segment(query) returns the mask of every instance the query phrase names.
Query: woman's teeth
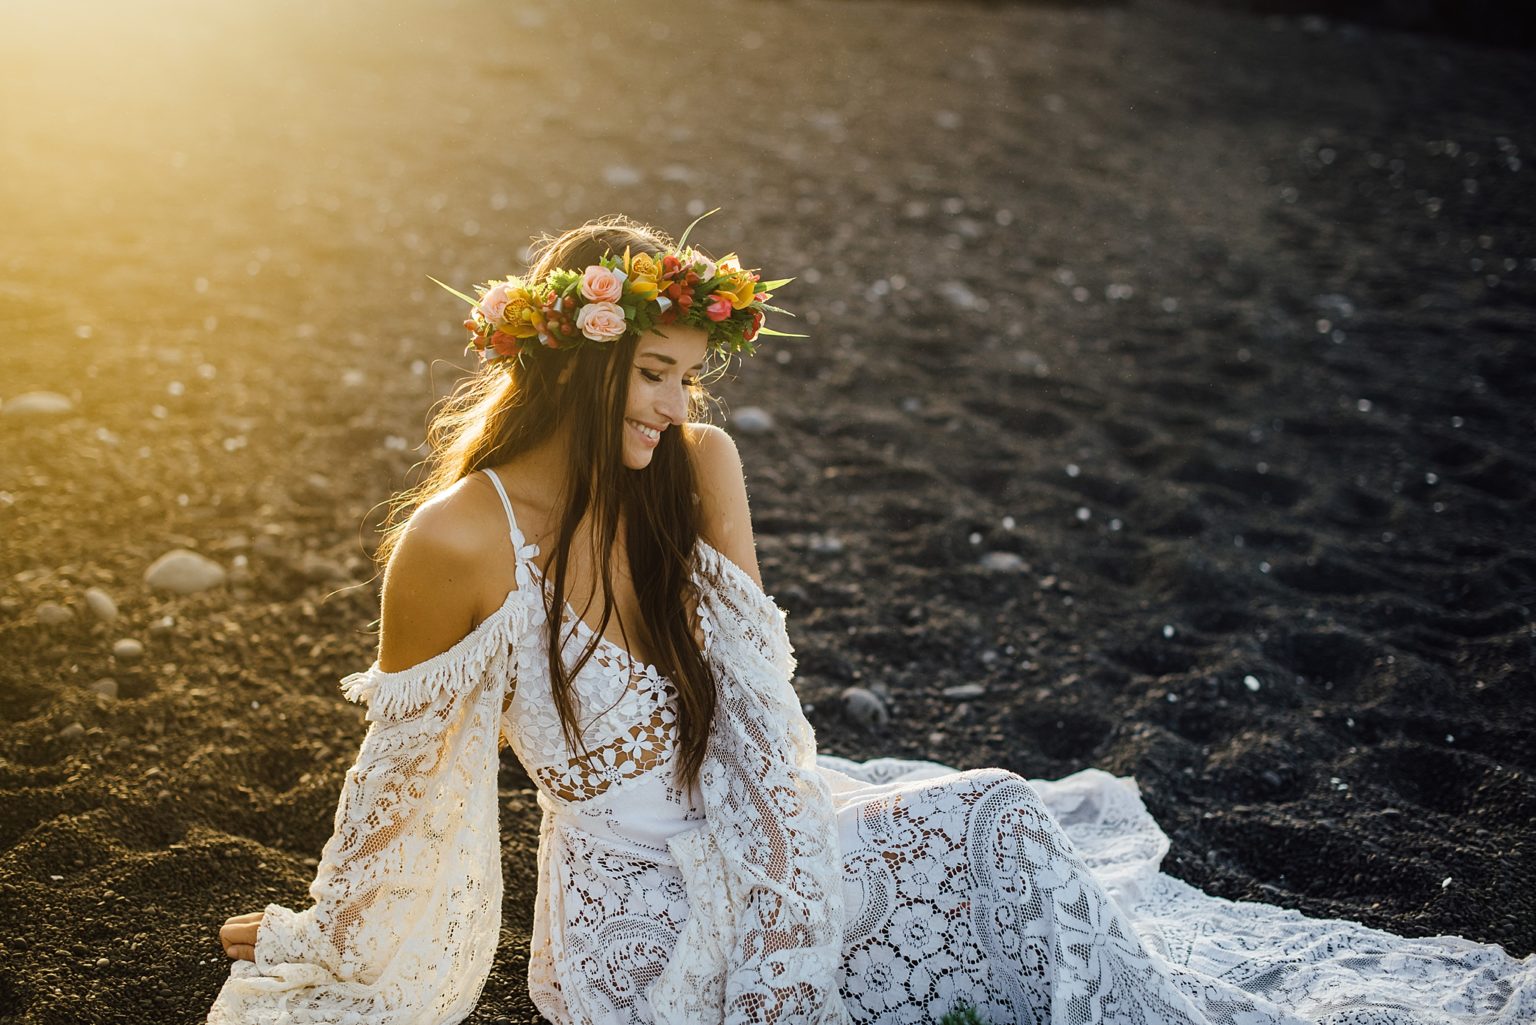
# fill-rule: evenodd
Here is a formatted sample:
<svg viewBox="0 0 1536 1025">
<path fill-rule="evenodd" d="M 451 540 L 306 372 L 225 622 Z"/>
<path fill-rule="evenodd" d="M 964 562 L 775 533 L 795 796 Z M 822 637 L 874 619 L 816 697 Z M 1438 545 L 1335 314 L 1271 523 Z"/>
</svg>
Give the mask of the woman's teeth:
<svg viewBox="0 0 1536 1025">
<path fill-rule="evenodd" d="M 659 440 L 660 432 L 633 420 L 627 421 L 634 426 L 642 433 L 652 440 Z"/>
</svg>

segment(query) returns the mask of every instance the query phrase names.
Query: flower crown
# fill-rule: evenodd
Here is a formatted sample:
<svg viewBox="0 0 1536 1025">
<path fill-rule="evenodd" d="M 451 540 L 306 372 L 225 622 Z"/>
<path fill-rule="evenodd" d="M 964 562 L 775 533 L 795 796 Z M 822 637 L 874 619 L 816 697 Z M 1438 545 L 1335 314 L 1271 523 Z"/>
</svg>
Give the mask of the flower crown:
<svg viewBox="0 0 1536 1025">
<path fill-rule="evenodd" d="M 757 272 L 742 268 L 735 253 L 713 262 L 685 244 L 690 231 L 712 209 L 689 225 L 677 247 L 655 256 L 626 250 L 621 258 L 609 252 L 584 270 L 554 269 L 537 283 L 514 275 L 475 286 L 478 298 L 471 298 L 432 278 L 437 283 L 472 306 L 464 325 L 471 335 L 465 349 L 475 348 L 481 363 L 519 361 L 533 343 L 564 351 L 616 342 L 632 332 L 637 336 L 670 324 L 702 327 L 708 331 L 709 351 L 754 353 L 757 336 L 808 337 L 764 328 L 764 310 L 794 315 L 766 302 L 773 292 L 794 278 L 763 282 Z"/>
</svg>

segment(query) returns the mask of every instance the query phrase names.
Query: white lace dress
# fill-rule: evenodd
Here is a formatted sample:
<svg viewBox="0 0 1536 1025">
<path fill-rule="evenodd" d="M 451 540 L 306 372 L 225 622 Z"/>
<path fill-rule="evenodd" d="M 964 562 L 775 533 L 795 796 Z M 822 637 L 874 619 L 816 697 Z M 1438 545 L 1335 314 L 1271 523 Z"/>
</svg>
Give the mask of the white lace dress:
<svg viewBox="0 0 1536 1025">
<path fill-rule="evenodd" d="M 1350 921 L 1312 919 L 1275 906 L 1210 897 L 1158 870 L 1169 843 L 1140 801 L 1133 781 L 1089 768 L 1057 781 L 1027 780 L 997 768 L 960 772 L 929 762 L 819 758 L 791 684 L 794 662 L 780 608 L 736 565 L 700 541 L 695 574 L 706 654 L 723 694 L 699 786 L 686 793 L 673 786 L 673 684 L 606 640 L 575 681 L 589 753 L 578 759 L 563 743 L 544 666 L 542 581 L 505 496 L 518 585 L 500 609 L 450 650 L 402 673 L 369 668 L 342 681 L 348 698 L 367 702 L 370 727 L 345 785 L 305 912 L 268 904 L 253 962 L 236 961 L 207 1019 L 215 1025 L 290 1022 L 436 1025 L 462 1021 L 477 1003 L 497 945 L 502 908 L 496 787 L 499 736 L 504 734 L 536 785 L 542 812 L 529 984 L 534 1003 L 554 1023 L 929 1023 L 967 1002 L 989 1023 L 1291 1025 L 1529 1025 L 1536 1020 L 1536 955 L 1517 961 L 1498 946 L 1449 937 L 1406 939 Z M 567 605 L 569 661 L 588 639 L 587 628 Z"/>
</svg>

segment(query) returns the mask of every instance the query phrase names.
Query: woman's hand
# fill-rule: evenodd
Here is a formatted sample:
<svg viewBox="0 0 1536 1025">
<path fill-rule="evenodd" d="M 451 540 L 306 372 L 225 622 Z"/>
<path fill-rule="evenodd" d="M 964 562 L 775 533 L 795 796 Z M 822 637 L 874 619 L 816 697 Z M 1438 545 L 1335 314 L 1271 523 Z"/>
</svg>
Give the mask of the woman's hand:
<svg viewBox="0 0 1536 1025">
<path fill-rule="evenodd" d="M 219 931 L 220 940 L 228 957 L 237 960 L 247 960 L 254 961 L 254 951 L 259 927 L 264 916 L 264 912 L 253 912 L 229 918 Z"/>
</svg>

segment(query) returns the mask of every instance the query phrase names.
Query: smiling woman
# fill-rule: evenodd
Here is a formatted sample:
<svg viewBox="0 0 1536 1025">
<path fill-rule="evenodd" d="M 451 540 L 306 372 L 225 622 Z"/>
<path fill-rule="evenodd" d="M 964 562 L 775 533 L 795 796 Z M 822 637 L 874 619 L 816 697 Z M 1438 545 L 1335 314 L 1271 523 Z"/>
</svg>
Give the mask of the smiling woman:
<svg viewBox="0 0 1536 1025">
<path fill-rule="evenodd" d="M 635 377 L 629 385 L 629 396 L 625 411 L 625 421 L 630 430 L 626 435 L 624 463 L 629 469 L 640 470 L 649 465 L 652 451 L 659 445 L 662 431 L 686 422 L 689 405 L 689 389 L 697 386 L 709 341 L 707 333 L 702 328 L 673 326 L 661 337 L 647 337 L 635 359 Z"/>
<path fill-rule="evenodd" d="M 1158 870 L 1169 842 L 1142 805 L 1134 781 L 1089 768 L 1057 781 L 1033 781 L 996 767 L 961 772 L 929 761 L 821 757 L 792 683 L 796 663 L 783 611 L 760 584 L 741 458 L 728 434 L 697 421 L 708 373 L 733 351 L 751 351 L 773 287 L 729 257 L 717 261 L 626 219 L 605 219 L 565 233 L 539 249 L 531 278 L 487 283 L 466 322 L 483 371 L 434 418 L 432 473 L 394 506 L 401 517 L 385 537 L 382 631 L 377 661 L 342 681 L 347 698 L 367 703 L 369 727 L 346 781 L 305 912 L 273 904 L 226 921 L 220 936 L 235 964 L 208 1017 L 216 1025 L 289 1022 L 458 1023 L 476 1006 L 498 944 L 502 890 L 496 781 L 503 738 L 534 782 L 542 811 L 528 983 L 536 1007 L 554 1023 L 897 1023 L 934 1021 L 968 1003 L 988 1021 L 1112 1025 L 1299 1025 L 1309 1023 L 1529 1022 L 1536 1011 L 1536 962 L 1447 936 L 1411 941 L 1353 923 L 1209 897 Z"/>
</svg>

